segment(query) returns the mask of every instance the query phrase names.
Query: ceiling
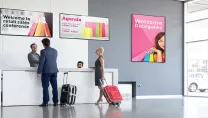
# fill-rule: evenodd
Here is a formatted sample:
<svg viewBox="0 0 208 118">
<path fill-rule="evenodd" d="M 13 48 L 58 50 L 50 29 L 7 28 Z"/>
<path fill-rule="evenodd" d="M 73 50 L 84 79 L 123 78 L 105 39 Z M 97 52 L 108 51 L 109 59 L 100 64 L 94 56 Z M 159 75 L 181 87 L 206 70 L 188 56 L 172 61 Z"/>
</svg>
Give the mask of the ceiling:
<svg viewBox="0 0 208 118">
<path fill-rule="evenodd" d="M 188 7 L 186 8 L 188 8 L 188 12 L 190 13 L 202 10 L 208 9 L 208 0 L 192 0 L 188 2 L 187 3 Z"/>
</svg>

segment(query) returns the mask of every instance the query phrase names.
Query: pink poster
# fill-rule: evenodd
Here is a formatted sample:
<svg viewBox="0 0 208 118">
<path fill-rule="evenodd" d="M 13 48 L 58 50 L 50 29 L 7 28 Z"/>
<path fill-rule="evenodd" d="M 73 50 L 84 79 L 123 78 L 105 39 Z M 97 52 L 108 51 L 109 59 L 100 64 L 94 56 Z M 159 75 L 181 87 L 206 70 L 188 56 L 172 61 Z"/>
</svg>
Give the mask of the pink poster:
<svg viewBox="0 0 208 118">
<path fill-rule="evenodd" d="M 132 47 L 131 61 L 134 62 L 159 62 L 164 63 L 165 61 L 165 17 L 154 16 L 138 15 L 132 15 Z"/>
</svg>

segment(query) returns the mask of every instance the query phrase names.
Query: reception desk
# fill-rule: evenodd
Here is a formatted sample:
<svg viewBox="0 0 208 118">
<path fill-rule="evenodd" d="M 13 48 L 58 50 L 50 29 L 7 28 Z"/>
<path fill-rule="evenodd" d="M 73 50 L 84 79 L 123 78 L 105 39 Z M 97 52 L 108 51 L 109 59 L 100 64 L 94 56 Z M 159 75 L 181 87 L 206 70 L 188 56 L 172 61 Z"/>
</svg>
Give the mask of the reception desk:
<svg viewBox="0 0 208 118">
<path fill-rule="evenodd" d="M 43 102 L 42 101 L 42 89 L 41 80 L 42 79 L 38 78 L 37 79 L 36 68 L 4 68 L 1 70 L 2 76 L 1 86 L 2 96 L 2 106 L 7 106 L 26 105 L 38 105 Z M 94 82 L 94 69 L 88 68 L 78 69 L 80 68 L 59 68 L 59 71 L 57 79 L 58 83 L 58 87 L 59 95 L 60 97 L 60 91 L 63 84 L 63 78 L 64 72 L 69 72 L 67 82 L 69 84 L 76 85 L 78 89 L 76 102 L 77 104 L 82 103 L 95 103 L 98 98 L 99 94 L 99 91 L 97 87 L 95 87 Z M 109 85 L 117 85 L 118 83 L 118 70 L 116 69 L 105 69 L 105 76 L 106 80 Z M 50 95 L 50 104 L 52 104 L 52 90 L 50 85 L 49 89 Z"/>
</svg>

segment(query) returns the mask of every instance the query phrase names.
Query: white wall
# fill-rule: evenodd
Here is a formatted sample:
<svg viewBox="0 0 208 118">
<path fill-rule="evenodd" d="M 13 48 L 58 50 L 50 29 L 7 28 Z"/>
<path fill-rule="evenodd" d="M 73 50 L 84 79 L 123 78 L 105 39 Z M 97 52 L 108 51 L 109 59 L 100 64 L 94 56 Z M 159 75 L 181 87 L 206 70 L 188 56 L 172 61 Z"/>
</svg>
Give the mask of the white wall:
<svg viewBox="0 0 208 118">
<path fill-rule="evenodd" d="M 59 36 L 59 13 L 76 14 L 84 15 L 88 15 L 88 0 L 34 0 L 17 0 L 19 1 L 13 0 L 0 0 L 0 7 L 4 8 L 17 9 L 29 10 L 33 11 L 52 12 L 54 17 L 53 18 L 53 38 L 51 38 L 51 46 L 57 49 L 58 51 L 58 66 L 61 68 L 69 67 L 71 68 L 76 67 L 76 65 L 77 61 L 81 60 L 85 63 L 85 67 L 88 67 L 88 41 L 86 40 L 64 39 L 60 39 Z M 1 45 L 0 52 L 0 59 L 1 63 L 0 66 L 3 67 L 7 66 L 12 67 L 28 67 L 29 65 L 27 58 L 27 54 L 31 51 L 29 46 L 33 43 L 37 43 L 38 44 L 38 48 L 40 51 L 43 47 L 41 43 L 42 38 L 38 37 L 31 37 L 11 36 L 0 36 L 0 47 Z"/>
<path fill-rule="evenodd" d="M 127 100 L 132 99 L 132 84 L 118 84 L 118 88 L 124 100 L 125 99 Z"/>
</svg>

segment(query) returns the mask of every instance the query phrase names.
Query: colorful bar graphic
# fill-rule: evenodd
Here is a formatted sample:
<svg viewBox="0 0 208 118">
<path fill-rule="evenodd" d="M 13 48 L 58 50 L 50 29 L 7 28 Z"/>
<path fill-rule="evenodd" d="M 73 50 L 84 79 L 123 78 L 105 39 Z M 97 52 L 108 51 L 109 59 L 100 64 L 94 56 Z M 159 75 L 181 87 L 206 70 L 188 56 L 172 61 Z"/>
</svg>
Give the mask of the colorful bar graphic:
<svg viewBox="0 0 208 118">
<path fill-rule="evenodd" d="M 93 28 L 89 28 L 85 27 L 83 32 L 83 36 L 88 38 L 92 37 L 93 32 L 92 29 Z"/>
<path fill-rule="evenodd" d="M 99 28 L 99 23 L 96 23 L 96 37 L 100 37 Z"/>
<path fill-rule="evenodd" d="M 92 37 L 96 37 L 96 23 L 94 22 L 86 22 L 85 27 L 91 28 L 92 30 Z"/>
<path fill-rule="evenodd" d="M 99 36 L 102 37 L 102 23 L 99 23 Z"/>
<path fill-rule="evenodd" d="M 105 27 L 105 23 L 102 23 L 102 37 L 106 37 L 106 34 L 105 29 L 106 31 Z"/>
<path fill-rule="evenodd" d="M 51 35 L 49 27 L 47 23 L 40 22 L 38 23 L 33 23 L 29 31 L 28 36 L 44 36 L 51 37 Z"/>
<path fill-rule="evenodd" d="M 84 29 L 83 32 L 83 36 L 88 38 L 93 37 L 99 37 L 97 38 L 102 37 L 106 37 L 107 36 L 106 32 L 107 28 L 106 29 L 107 24 L 103 23 L 93 22 L 86 22 L 85 24 L 85 28 L 91 28 L 89 29 Z M 85 34 L 88 33 L 90 34 Z"/>
<path fill-rule="evenodd" d="M 107 24 L 105 24 L 105 35 L 106 33 L 105 37 L 108 37 L 109 35 L 109 25 Z"/>
<path fill-rule="evenodd" d="M 45 33 L 47 37 L 51 37 L 51 35 L 49 27 L 47 23 L 44 24 Z"/>
<path fill-rule="evenodd" d="M 33 23 L 28 34 L 28 36 L 34 36 L 36 30 L 37 24 L 38 23 Z"/>
</svg>

